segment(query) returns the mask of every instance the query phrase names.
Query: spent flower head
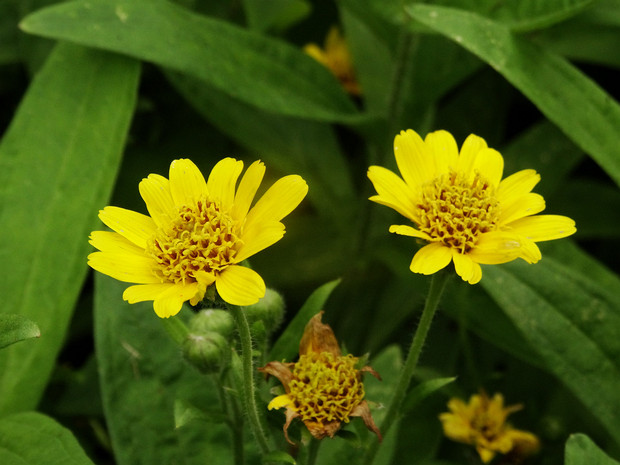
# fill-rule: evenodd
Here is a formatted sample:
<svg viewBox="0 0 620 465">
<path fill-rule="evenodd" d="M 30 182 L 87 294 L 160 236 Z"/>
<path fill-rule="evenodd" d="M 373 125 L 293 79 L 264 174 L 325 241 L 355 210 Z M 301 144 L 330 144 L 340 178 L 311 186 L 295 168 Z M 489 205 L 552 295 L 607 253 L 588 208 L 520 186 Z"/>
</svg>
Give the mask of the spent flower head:
<svg viewBox="0 0 620 465">
<path fill-rule="evenodd" d="M 255 303 L 265 295 L 265 285 L 261 275 L 239 263 L 282 239 L 286 227 L 279 221 L 297 207 L 307 193 L 308 187 L 303 179 L 296 175 L 285 176 L 274 183 L 252 208 L 251 205 L 264 175 L 265 167 L 259 160 L 251 164 L 236 187 L 244 162 L 226 157 L 215 165 L 206 181 L 194 163 L 187 159 L 174 160 L 170 165 L 169 179 L 153 173 L 140 182 L 139 189 L 150 216 L 118 207 L 108 206 L 99 212 L 99 219 L 114 231 L 93 231 L 89 242 L 100 251 L 89 254 L 88 264 L 96 270 L 124 282 L 137 283 L 124 291 L 123 298 L 131 303 L 153 300 L 155 313 L 162 318 L 176 315 L 186 300 L 195 305 L 203 299 L 208 287 L 214 284 L 221 298 L 230 304 L 243 306 Z"/>
<path fill-rule="evenodd" d="M 515 405 L 504 408 L 504 400 L 502 394 L 496 393 L 491 399 L 484 393 L 471 396 L 467 404 L 459 398 L 452 398 L 448 403 L 449 412 L 443 413 L 439 416 L 442 423 L 444 433 L 449 439 L 474 446 L 483 462 L 487 463 L 491 461 L 497 453 L 509 454 L 516 459 L 521 459 L 528 455 L 537 452 L 540 447 L 540 442 L 534 434 L 513 428 L 506 420 L 510 414 L 521 409 L 522 405 Z"/>
<path fill-rule="evenodd" d="M 568 217 L 556 215 L 535 215 L 545 209 L 545 202 L 542 196 L 531 191 L 541 178 L 533 169 L 522 170 L 502 180 L 504 162 L 501 154 L 488 146 L 483 139 L 472 134 L 465 141 L 459 152 L 456 142 L 451 134 L 442 130 L 429 133 L 424 140 L 413 130 L 406 130 L 396 136 L 394 143 L 395 158 L 402 178 L 382 166 L 370 166 L 368 176 L 378 193 L 369 199 L 392 208 L 411 221 L 413 225 L 391 225 L 390 232 L 420 239 L 429 243 L 415 254 L 410 266 L 411 271 L 424 274 L 433 274 L 453 262 L 457 273 L 464 280 L 474 284 L 480 281 L 482 274 L 480 264 L 500 264 L 520 258 L 531 264 L 540 261 L 541 253 L 535 242 L 564 238 L 576 232 L 574 221 Z"/>
<path fill-rule="evenodd" d="M 286 440 L 292 443 L 288 435 L 288 429 L 293 419 L 300 418 L 314 438 L 321 439 L 328 436 L 333 437 L 343 423 L 348 423 L 351 417 L 362 417 L 365 425 L 381 439 L 381 433 L 373 421 L 368 404 L 364 397 L 365 393 L 361 373 L 368 372 L 380 379 L 379 375 L 369 366 L 358 369 L 358 358 L 349 355 L 343 356 L 331 327 L 321 322 L 323 311 L 312 318 L 306 326 L 300 343 L 299 360 L 295 363 L 270 362 L 259 370 L 267 374 L 275 376 L 284 385 L 285 393 L 274 398 L 268 405 L 269 410 L 286 407 L 286 418 L 284 429 Z"/>
<path fill-rule="evenodd" d="M 338 79 L 345 90 L 351 95 L 358 96 L 362 93 L 361 88 L 356 79 L 352 59 L 346 41 L 341 34 L 338 27 L 332 26 L 328 32 L 323 49 L 316 44 L 312 43 L 308 44 L 304 47 L 304 51 L 331 71 L 334 76 Z"/>
</svg>

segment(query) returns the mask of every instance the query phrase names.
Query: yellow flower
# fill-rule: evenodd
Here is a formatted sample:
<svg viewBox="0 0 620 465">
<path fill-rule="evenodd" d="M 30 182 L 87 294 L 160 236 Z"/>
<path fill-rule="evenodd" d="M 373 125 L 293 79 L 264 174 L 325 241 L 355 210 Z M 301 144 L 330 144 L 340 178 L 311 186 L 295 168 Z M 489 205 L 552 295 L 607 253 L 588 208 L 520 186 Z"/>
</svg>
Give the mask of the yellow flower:
<svg viewBox="0 0 620 465">
<path fill-rule="evenodd" d="M 503 406 L 504 400 L 502 394 L 495 394 L 491 400 L 485 393 L 471 396 L 468 404 L 457 398 L 450 399 L 448 406 L 450 413 L 442 413 L 439 417 L 443 426 L 444 434 L 452 440 L 467 444 L 474 445 L 484 464 L 490 462 L 497 453 L 508 454 L 521 458 L 536 452 L 540 446 L 539 440 L 534 434 L 513 428 L 510 424 L 506 423 L 506 418 L 512 413 L 521 409 L 521 404 L 508 407 Z"/>
<path fill-rule="evenodd" d="M 308 44 L 304 47 L 304 51 L 309 55 L 328 68 L 341 83 L 345 90 L 352 95 L 357 96 L 361 95 L 361 89 L 359 84 L 356 79 L 351 56 L 346 41 L 342 36 L 338 28 L 334 26 L 330 30 L 325 41 L 324 49 L 313 43 Z"/>
<path fill-rule="evenodd" d="M 453 262 L 458 276 L 472 284 L 479 282 L 482 275 L 480 264 L 500 264 L 520 258 L 531 264 L 540 260 L 541 254 L 536 242 L 563 238 L 576 232 L 574 221 L 568 217 L 555 215 L 535 215 L 545 209 L 545 202 L 542 196 L 531 192 L 540 179 L 540 175 L 530 169 L 520 171 L 502 180 L 504 162 L 501 153 L 488 147 L 483 139 L 472 134 L 465 141 L 460 152 L 452 135 L 443 130 L 429 133 L 424 140 L 413 130 L 406 130 L 396 136 L 394 143 L 395 158 L 402 178 L 384 167 L 370 166 L 368 176 L 378 193 L 369 199 L 392 208 L 413 222 L 415 227 L 407 225 L 391 225 L 389 232 L 421 239 L 430 242 L 416 253 L 410 265 L 411 272 L 433 274 Z"/>
<path fill-rule="evenodd" d="M 243 162 L 227 157 L 215 165 L 207 181 L 193 162 L 187 159 L 175 160 L 170 164 L 169 179 L 153 173 L 140 182 L 139 189 L 150 216 L 110 205 L 99 212 L 100 220 L 115 232 L 93 231 L 89 242 L 100 251 L 89 255 L 88 264 L 94 269 L 121 281 L 138 284 L 126 289 L 122 297 L 130 303 L 153 300 L 156 314 L 163 318 L 175 315 L 186 300 L 195 305 L 202 300 L 208 287 L 214 283 L 221 298 L 233 305 L 249 305 L 257 302 L 265 293 L 265 283 L 258 273 L 238 264 L 284 237 L 285 229 L 280 220 L 291 212 L 304 198 L 308 189 L 304 180 L 295 174 L 281 178 L 250 208 L 265 171 L 264 163 L 257 161 L 250 165 L 236 189 L 237 181 L 243 168 Z"/>
<path fill-rule="evenodd" d="M 277 377 L 283 385 L 286 393 L 276 397 L 269 403 L 268 409 L 286 408 L 286 421 L 283 428 L 287 441 L 291 442 L 288 435 L 288 428 L 294 418 L 300 418 L 314 438 L 321 439 L 327 436 L 332 437 L 340 428 L 342 422 L 348 423 L 351 417 L 362 417 L 365 425 L 381 439 L 381 433 L 374 423 L 367 403 L 364 399 L 365 394 L 362 379 L 362 372 L 368 372 L 380 379 L 379 375 L 370 367 L 366 366 L 358 370 L 356 365 L 359 359 L 350 355 L 343 356 L 331 327 L 321 322 L 322 311 L 311 319 L 307 325 L 300 343 L 299 360 L 295 363 L 271 362 L 258 370 Z"/>
</svg>

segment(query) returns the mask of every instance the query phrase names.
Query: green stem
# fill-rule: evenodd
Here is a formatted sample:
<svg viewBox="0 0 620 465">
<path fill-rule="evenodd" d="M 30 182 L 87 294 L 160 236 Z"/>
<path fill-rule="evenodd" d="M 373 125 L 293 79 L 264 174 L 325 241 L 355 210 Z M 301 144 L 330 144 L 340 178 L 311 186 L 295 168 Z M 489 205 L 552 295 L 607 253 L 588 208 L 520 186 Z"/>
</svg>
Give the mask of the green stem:
<svg viewBox="0 0 620 465">
<path fill-rule="evenodd" d="M 161 318 L 162 323 L 168 333 L 175 343 L 181 345 L 187 338 L 189 334 L 189 330 L 185 323 L 177 316 L 173 316 L 168 318 Z"/>
<path fill-rule="evenodd" d="M 428 333 L 447 279 L 450 275 L 449 270 L 445 269 L 434 274 L 432 278 L 429 291 L 419 324 L 414 334 L 412 342 L 391 401 L 386 414 L 380 428 L 384 437 L 398 416 L 419 359 L 421 351 Z M 364 463 L 368 465 L 372 464 L 376 455 L 379 444 L 376 438 L 366 454 L 366 459 Z"/>
<path fill-rule="evenodd" d="M 246 318 L 245 314 L 241 308 L 230 304 L 229 308 L 236 322 L 241 341 L 242 357 L 243 393 L 244 404 L 249 421 L 250 427 L 262 453 L 265 454 L 269 452 L 269 445 L 262 425 L 261 418 L 257 407 L 255 395 L 253 359 L 252 358 L 252 342 L 249 325 Z"/>
</svg>

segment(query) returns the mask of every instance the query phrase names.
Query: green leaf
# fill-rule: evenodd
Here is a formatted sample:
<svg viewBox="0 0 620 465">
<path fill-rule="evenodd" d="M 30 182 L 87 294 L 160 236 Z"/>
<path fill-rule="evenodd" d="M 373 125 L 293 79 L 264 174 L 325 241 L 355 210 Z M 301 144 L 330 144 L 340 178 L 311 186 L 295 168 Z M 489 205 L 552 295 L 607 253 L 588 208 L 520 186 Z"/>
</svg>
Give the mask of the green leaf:
<svg viewBox="0 0 620 465">
<path fill-rule="evenodd" d="M 524 38 L 516 36 L 506 26 L 474 14 L 454 9 L 423 5 L 414 5 L 406 9 L 412 17 L 456 42 L 492 66 L 529 99 L 570 138 L 593 158 L 615 181 L 620 185 L 620 146 L 617 142 L 617 135 L 620 124 L 620 106 L 604 91 L 590 79 L 563 58 L 552 53 Z"/>
<path fill-rule="evenodd" d="M 130 305 L 122 300 L 122 292 L 127 285 L 97 273 L 95 281 L 95 347 L 100 373 L 103 406 L 116 460 L 119 465 L 151 465 L 157 463 L 179 463 L 185 465 L 202 465 L 206 463 L 232 463 L 232 446 L 226 423 L 220 422 L 216 424 L 199 421 L 186 422 L 182 428 L 175 429 L 175 400 L 181 399 L 199 409 L 208 412 L 221 406 L 216 389 L 210 377 L 206 377 L 184 362 L 179 348 L 172 340 L 154 312 L 152 301 Z M 176 318 L 184 318 L 189 310 L 185 308 Z"/>
<path fill-rule="evenodd" d="M 445 378 L 439 378 L 426 381 L 417 385 L 407 394 L 402 407 L 403 415 L 413 410 L 420 402 L 424 400 L 433 393 L 456 380 L 456 377 L 449 377 Z"/>
<path fill-rule="evenodd" d="M 566 442 L 565 453 L 565 465 L 619 465 L 620 462 L 612 459 L 606 454 L 587 436 L 583 434 L 572 434 Z"/>
<path fill-rule="evenodd" d="M 96 213 L 110 195 L 135 103 L 139 73 L 138 63 L 123 57 L 67 44 L 57 46 L 30 86 L 0 145 L 0 255 L 4 272 L 0 280 L 0 311 L 18 314 L 37 322 L 44 337 L 36 344 L 18 344 L 0 352 L 0 412 L 11 412 L 30 409 L 36 405 L 44 389 L 64 338 L 67 326 L 87 271 L 85 260 L 89 249 L 88 234 L 97 225 Z"/>
<path fill-rule="evenodd" d="M 20 341 L 31 338 L 39 338 L 41 334 L 37 324 L 21 315 L 7 314 L 0 314 L 0 348 L 3 348 Z"/>
<path fill-rule="evenodd" d="M 194 405 L 184 400 L 176 400 L 174 404 L 174 412 L 175 428 L 179 428 L 193 421 L 201 421 L 215 423 L 222 423 L 227 421 L 227 417 L 220 411 L 205 410 L 198 408 Z"/>
<path fill-rule="evenodd" d="M 283 451 L 272 451 L 262 457 L 262 464 L 279 463 L 287 463 L 295 465 L 297 463 L 293 457 L 289 454 Z"/>
<path fill-rule="evenodd" d="M 516 2 L 503 2 L 498 5 L 497 2 L 492 2 L 491 16 L 495 19 L 504 23 L 516 31 L 522 32 L 545 28 L 574 16 L 593 4 L 594 0 L 546 0 L 542 2 L 538 0 L 520 0 Z"/>
<path fill-rule="evenodd" d="M 222 21 L 195 14 L 175 4 L 157 0 L 90 0 L 64 3 L 40 10 L 26 17 L 19 25 L 24 31 L 50 38 L 66 40 L 89 46 L 113 51 L 151 62 L 202 79 L 214 87 L 232 96 L 270 112 L 321 120 L 357 120 L 360 116 L 338 82 L 327 69 L 298 49 L 282 41 L 276 40 Z"/>
<path fill-rule="evenodd" d="M 340 283 L 339 279 L 327 283 L 315 290 L 308 298 L 284 331 L 274 344 L 268 358 L 270 360 L 292 360 L 297 356 L 299 348 L 299 343 L 303 334 L 305 327 L 310 319 L 322 309 L 333 290 Z"/>
<path fill-rule="evenodd" d="M 271 30 L 278 31 L 282 31 L 290 27 L 304 18 L 311 12 L 311 6 L 306 0 L 243 0 L 244 8 L 248 24 L 251 28 L 262 32 Z"/>
<path fill-rule="evenodd" d="M 554 374 L 592 413 L 608 430 L 611 437 L 620 438 L 620 400 L 617 389 L 620 384 L 620 340 L 617 336 L 617 329 L 620 325 L 620 298 L 616 295 L 620 284 L 619 278 L 599 267 L 588 268 L 589 259 L 576 255 L 573 263 L 564 263 L 545 255 L 542 261 L 535 265 L 528 265 L 520 261 L 500 266 L 484 267 L 482 284 L 542 359 L 548 371 Z M 598 275 L 605 275 L 604 281 L 597 279 Z"/>
<path fill-rule="evenodd" d="M 24 412 L 7 416 L 0 419 L 0 463 L 20 465 L 93 465 L 92 461 L 88 458 L 71 432 L 47 416 L 34 412 Z"/>
</svg>

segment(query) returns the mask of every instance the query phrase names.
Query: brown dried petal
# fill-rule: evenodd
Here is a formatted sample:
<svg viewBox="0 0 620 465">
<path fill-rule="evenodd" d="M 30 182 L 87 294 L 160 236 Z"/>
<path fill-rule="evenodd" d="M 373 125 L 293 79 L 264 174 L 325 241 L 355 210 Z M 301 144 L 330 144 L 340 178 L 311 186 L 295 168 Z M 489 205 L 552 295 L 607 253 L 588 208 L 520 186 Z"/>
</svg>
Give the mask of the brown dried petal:
<svg viewBox="0 0 620 465">
<path fill-rule="evenodd" d="M 293 377 L 293 374 L 291 370 L 294 366 L 294 363 L 284 363 L 276 361 L 268 362 L 264 367 L 259 367 L 258 371 L 274 376 L 281 382 L 284 387 L 286 392 L 289 393 L 289 384 Z"/>
<path fill-rule="evenodd" d="M 337 340 L 333 331 L 330 326 L 321 322 L 323 310 L 309 321 L 305 328 L 300 344 L 299 354 L 304 355 L 310 352 L 320 353 L 324 352 L 328 352 L 336 356 L 340 356 L 341 352 Z"/>
<path fill-rule="evenodd" d="M 314 438 L 318 439 L 322 439 L 328 436 L 332 439 L 341 426 L 341 421 L 335 421 L 324 424 L 319 423 L 311 421 L 304 421 L 305 425 Z"/>
<path fill-rule="evenodd" d="M 367 402 L 368 401 L 364 400 L 354 408 L 350 415 L 352 417 L 356 416 L 361 417 L 365 424 L 368 429 L 372 431 L 377 435 L 380 442 L 382 442 L 382 436 L 380 431 L 374 422 Z"/>
</svg>

